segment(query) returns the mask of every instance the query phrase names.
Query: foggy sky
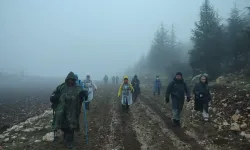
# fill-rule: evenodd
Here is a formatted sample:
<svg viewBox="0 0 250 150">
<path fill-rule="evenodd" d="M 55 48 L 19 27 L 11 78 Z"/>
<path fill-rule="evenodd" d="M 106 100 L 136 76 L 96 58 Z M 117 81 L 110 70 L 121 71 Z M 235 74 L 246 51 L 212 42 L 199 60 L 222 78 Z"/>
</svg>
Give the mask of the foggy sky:
<svg viewBox="0 0 250 150">
<path fill-rule="evenodd" d="M 89 72 L 93 78 L 101 78 L 106 74 L 110 76 L 116 73 L 123 73 L 124 69 L 135 62 L 143 53 L 146 54 L 149 49 L 156 30 L 162 22 L 170 29 L 172 22 L 175 26 L 177 37 L 183 42 L 189 42 L 191 30 L 194 26 L 194 22 L 198 20 L 200 7 L 204 0 L 0 0 L 0 71 L 14 72 L 23 70 L 28 74 L 46 76 L 65 76 L 69 71 L 73 71 L 83 77 Z M 233 5 L 234 0 L 211 0 L 211 2 L 221 17 L 227 18 Z M 236 4 L 239 9 L 243 9 L 246 6 L 250 6 L 250 0 L 237 0 Z"/>
</svg>

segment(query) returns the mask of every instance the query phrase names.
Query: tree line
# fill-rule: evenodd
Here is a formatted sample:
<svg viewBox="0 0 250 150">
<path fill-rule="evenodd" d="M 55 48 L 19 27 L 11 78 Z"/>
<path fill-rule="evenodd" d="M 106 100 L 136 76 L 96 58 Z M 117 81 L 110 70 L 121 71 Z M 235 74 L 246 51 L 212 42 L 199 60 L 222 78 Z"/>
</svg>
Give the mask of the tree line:
<svg viewBox="0 0 250 150">
<path fill-rule="evenodd" d="M 250 63 L 250 7 L 246 7 L 242 13 L 235 5 L 231 10 L 229 18 L 227 18 L 226 23 L 223 24 L 220 15 L 214 9 L 208 0 L 204 0 L 204 2 L 200 8 L 199 20 L 195 22 L 195 27 L 192 31 L 191 40 L 192 44 L 190 48 L 186 45 L 178 41 L 175 32 L 174 26 L 169 30 L 166 29 L 163 24 L 161 24 L 155 35 L 149 51 L 146 55 L 141 57 L 137 63 L 131 68 L 128 71 L 132 72 L 147 73 L 154 71 L 155 72 L 167 73 L 168 76 L 173 76 L 176 71 L 182 71 L 184 74 L 193 76 L 204 72 L 208 73 L 211 78 L 215 78 L 222 74 L 237 71 L 249 67 Z M 183 52 L 188 51 L 187 57 Z"/>
</svg>

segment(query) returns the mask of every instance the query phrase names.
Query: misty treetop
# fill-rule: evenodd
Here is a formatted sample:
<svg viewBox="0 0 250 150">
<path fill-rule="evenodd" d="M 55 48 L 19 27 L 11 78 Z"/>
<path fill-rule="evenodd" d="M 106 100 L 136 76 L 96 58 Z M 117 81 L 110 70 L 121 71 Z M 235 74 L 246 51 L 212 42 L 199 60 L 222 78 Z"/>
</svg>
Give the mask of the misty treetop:
<svg viewBox="0 0 250 150">
<path fill-rule="evenodd" d="M 192 35 L 191 39 L 193 43 L 193 48 L 190 52 L 190 64 L 195 74 L 199 73 L 194 71 L 199 69 L 203 72 L 207 72 L 211 77 L 216 76 L 220 74 L 221 73 L 217 70 L 220 70 L 220 64 L 225 54 L 223 50 L 224 50 L 224 45 L 222 40 L 220 39 L 223 39 L 223 28 L 221 24 L 220 23 L 220 19 L 218 15 L 214 10 L 212 6 L 210 5 L 208 0 L 206 0 L 203 4 L 200 9 L 200 20 L 197 22 L 195 22 L 195 29 L 192 30 Z"/>
<path fill-rule="evenodd" d="M 217 12 L 215 12 L 213 8 L 209 2 L 209 0 L 205 0 L 203 4 L 200 9 L 200 20 L 195 23 L 196 27 L 192 32 L 193 32 L 191 39 L 194 45 L 192 50 L 190 50 L 190 64 L 195 74 L 199 73 L 201 72 L 195 72 L 198 70 L 202 72 L 207 72 L 213 79 L 223 73 L 225 73 L 237 71 L 246 67 L 249 65 L 249 58 L 248 60 L 250 50 L 249 43 L 249 36 L 246 35 L 246 31 L 242 30 L 248 25 L 249 16 L 240 16 L 240 12 L 236 7 L 232 8 L 230 16 L 227 20 L 227 25 L 221 25 L 221 20 Z"/>
<path fill-rule="evenodd" d="M 147 74 L 153 71 L 157 73 L 163 73 L 171 77 L 176 71 L 182 71 L 186 76 L 190 75 L 193 76 L 204 72 L 208 73 L 211 78 L 215 78 L 222 74 L 237 71 L 245 68 L 249 66 L 250 62 L 250 7 L 246 7 L 244 11 L 248 11 L 246 14 L 238 10 L 235 5 L 232 9 L 229 18 L 225 18 L 226 22 L 223 24 L 219 14 L 213 7 L 208 0 L 204 0 L 204 2 L 200 8 L 199 19 L 195 23 L 195 28 L 191 30 L 193 35 L 190 37 L 192 44 L 192 49 L 182 43 L 178 42 L 178 38 L 176 36 L 173 24 L 170 31 L 165 28 L 163 24 L 161 24 L 158 30 L 157 30 L 149 51 L 146 56 L 142 56 L 140 60 L 135 64 L 134 68 L 129 71 L 132 72 Z M 183 51 L 187 51 L 189 48 L 189 59 L 183 58 Z"/>
</svg>

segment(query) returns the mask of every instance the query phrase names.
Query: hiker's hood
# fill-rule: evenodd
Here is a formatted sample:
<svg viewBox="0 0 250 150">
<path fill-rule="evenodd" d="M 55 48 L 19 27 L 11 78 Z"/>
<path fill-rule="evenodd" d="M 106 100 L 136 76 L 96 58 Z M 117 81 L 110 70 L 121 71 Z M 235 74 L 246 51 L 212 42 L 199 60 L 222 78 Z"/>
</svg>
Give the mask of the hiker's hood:
<svg viewBox="0 0 250 150">
<path fill-rule="evenodd" d="M 124 79 L 128 79 L 128 76 L 124 76 L 123 80 Z"/>
<path fill-rule="evenodd" d="M 77 80 L 77 79 L 76 75 L 72 72 L 70 72 L 67 76 L 65 80 L 66 83 L 68 79 L 70 79 Z"/>
</svg>

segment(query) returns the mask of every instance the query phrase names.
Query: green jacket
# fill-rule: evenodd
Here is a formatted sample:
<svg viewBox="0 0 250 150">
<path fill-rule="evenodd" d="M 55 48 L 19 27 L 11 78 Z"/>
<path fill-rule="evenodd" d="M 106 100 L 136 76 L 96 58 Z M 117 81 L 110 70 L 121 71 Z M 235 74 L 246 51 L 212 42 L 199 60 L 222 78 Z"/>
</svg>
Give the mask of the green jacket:
<svg viewBox="0 0 250 150">
<path fill-rule="evenodd" d="M 87 91 L 83 91 L 83 89 L 79 86 L 76 84 L 72 86 L 68 86 L 67 83 L 68 79 L 71 79 L 76 80 L 76 77 L 74 73 L 72 72 L 70 72 L 67 76 L 65 80 L 65 83 L 58 86 L 55 91 L 59 92 L 60 94 L 59 102 L 55 110 L 54 120 L 52 125 L 54 130 L 65 128 L 67 128 L 76 129 L 79 125 L 79 119 L 81 106 L 79 105 L 81 104 L 80 101 L 82 101 L 84 97 L 85 99 L 89 96 L 88 95 Z"/>
</svg>

